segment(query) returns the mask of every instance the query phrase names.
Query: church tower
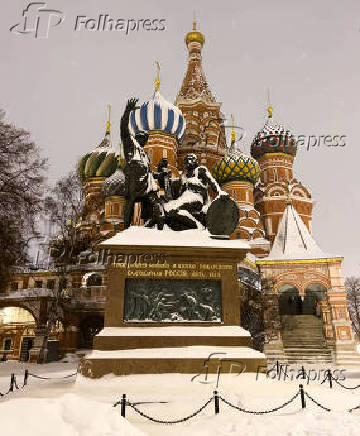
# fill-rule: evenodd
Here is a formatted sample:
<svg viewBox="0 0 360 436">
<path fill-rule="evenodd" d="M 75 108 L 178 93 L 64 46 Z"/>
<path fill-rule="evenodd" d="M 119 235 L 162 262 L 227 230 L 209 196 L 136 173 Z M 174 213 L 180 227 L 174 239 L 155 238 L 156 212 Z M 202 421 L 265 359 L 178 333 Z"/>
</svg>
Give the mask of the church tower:
<svg viewBox="0 0 360 436">
<path fill-rule="evenodd" d="M 222 190 L 226 191 L 236 203 L 239 209 L 239 220 L 235 230 L 231 236 L 231 239 L 244 239 L 250 242 L 251 249 L 251 253 L 262 257 L 268 254 L 269 248 L 269 243 L 265 238 L 265 234 L 259 213 L 254 207 L 254 199 L 253 195 L 254 187 L 259 180 L 260 170 L 258 162 L 253 158 L 240 151 L 239 146 L 236 141 L 233 116 L 232 119 L 231 145 L 227 151 L 226 156 L 219 160 L 214 166 L 212 174 L 221 186 Z"/>
<path fill-rule="evenodd" d="M 94 234 L 99 233 L 101 225 L 104 219 L 105 214 L 104 205 L 104 199 L 102 193 L 102 189 L 105 179 L 113 174 L 117 167 L 117 151 L 111 144 L 111 130 L 110 116 L 111 108 L 108 104 L 108 115 L 106 123 L 105 136 L 97 147 L 94 148 L 92 152 L 86 154 L 79 160 L 77 169 L 79 178 L 83 184 L 85 196 L 85 204 L 79 226 L 82 234 Z"/>
<path fill-rule="evenodd" d="M 201 165 L 204 165 L 211 171 L 215 163 L 225 155 L 226 147 L 226 142 L 225 133 L 223 125 L 223 115 L 220 110 L 221 105 L 212 94 L 207 82 L 202 66 L 202 49 L 205 42 L 205 38 L 203 34 L 197 30 L 197 25 L 195 20 L 193 23 L 193 30 L 186 35 L 185 41 L 188 51 L 188 64 L 186 73 L 180 90 L 177 96 L 175 103 L 182 112 L 185 118 L 187 126 L 185 136 L 178 150 L 178 168 L 183 171 L 183 163 L 184 157 L 187 153 L 191 152 L 196 154 Z"/>
<path fill-rule="evenodd" d="M 168 167 L 171 171 L 173 176 L 178 176 L 177 161 L 177 151 L 185 132 L 186 124 L 184 117 L 180 109 L 169 102 L 164 98 L 160 92 L 160 65 L 156 61 L 157 73 L 155 80 L 155 91 L 153 97 L 138 109 L 133 111 L 130 116 L 130 123 L 129 127 L 132 134 L 135 135 L 141 131 L 146 131 L 150 134 L 148 140 L 144 147 L 144 151 L 148 154 L 152 167 L 153 172 L 157 171 L 159 163 L 165 158 L 168 163 Z"/>
<path fill-rule="evenodd" d="M 263 220 L 267 238 L 272 244 L 278 231 L 279 224 L 285 209 L 286 200 L 290 198 L 294 207 L 311 233 L 312 207 L 312 200 L 310 192 L 293 176 L 293 163 L 297 150 L 297 143 L 295 137 L 286 129 L 272 120 L 273 110 L 269 102 L 268 107 L 268 118 L 262 130 L 256 136 L 251 145 L 251 156 L 257 160 L 260 166 L 260 182 L 254 192 L 254 199 L 255 207 L 260 213 Z"/>
</svg>

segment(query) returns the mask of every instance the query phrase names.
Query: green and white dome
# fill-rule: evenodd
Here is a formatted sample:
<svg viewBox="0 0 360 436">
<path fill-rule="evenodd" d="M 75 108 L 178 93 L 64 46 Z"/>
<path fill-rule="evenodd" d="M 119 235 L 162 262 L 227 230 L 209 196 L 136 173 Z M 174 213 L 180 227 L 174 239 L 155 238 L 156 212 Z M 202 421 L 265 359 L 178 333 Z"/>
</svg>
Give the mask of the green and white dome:
<svg viewBox="0 0 360 436">
<path fill-rule="evenodd" d="M 115 171 L 117 167 L 117 157 L 119 153 L 112 146 L 110 142 L 110 127 L 108 122 L 107 128 L 105 136 L 101 142 L 92 152 L 88 153 L 81 158 L 78 164 L 78 174 L 80 179 L 84 182 L 90 178 L 106 178 L 112 175 Z"/>
</svg>

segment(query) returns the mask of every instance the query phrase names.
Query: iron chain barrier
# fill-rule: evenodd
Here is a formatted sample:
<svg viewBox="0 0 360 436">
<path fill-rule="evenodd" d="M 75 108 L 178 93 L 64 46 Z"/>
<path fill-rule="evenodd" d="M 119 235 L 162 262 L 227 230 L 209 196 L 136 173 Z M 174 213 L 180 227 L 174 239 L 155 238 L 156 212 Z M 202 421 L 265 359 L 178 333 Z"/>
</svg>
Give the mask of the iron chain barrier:
<svg viewBox="0 0 360 436">
<path fill-rule="evenodd" d="M 220 395 L 220 400 L 229 406 L 242 412 L 250 414 L 259 415 L 267 414 L 275 412 L 285 407 L 291 403 L 300 395 L 300 391 L 298 391 L 294 396 L 280 406 L 268 410 L 262 411 L 258 411 L 248 410 L 241 407 L 233 404 L 221 396 Z"/>
<path fill-rule="evenodd" d="M 77 372 L 74 373 L 70 374 L 69 374 L 63 377 L 45 377 L 30 373 L 28 374 L 31 376 L 38 379 L 47 380 L 61 380 L 73 377 L 77 375 Z"/>
<path fill-rule="evenodd" d="M 19 390 L 19 389 L 23 389 L 28 384 L 28 380 L 29 376 L 40 379 L 47 380 L 58 380 L 67 379 L 73 377 L 77 375 L 77 372 L 70 374 L 67 375 L 63 377 L 55 377 L 57 378 L 46 377 L 40 376 L 29 372 L 28 369 L 25 369 L 23 382 L 22 387 L 18 385 L 16 377 L 14 373 L 12 373 L 10 377 L 10 382 L 9 389 L 8 391 L 4 393 L 0 392 L 0 398 L 1 398 L 9 394 L 14 392 L 14 389 Z"/>
<path fill-rule="evenodd" d="M 280 405 L 270 409 L 261 411 L 251 410 L 235 405 L 215 391 L 214 391 L 213 396 L 206 401 L 202 406 L 191 414 L 175 420 L 169 420 L 161 419 L 149 415 L 140 410 L 133 402 L 127 401 L 126 394 L 122 394 L 122 399 L 114 404 L 113 407 L 121 406 L 121 416 L 125 417 L 126 406 L 130 407 L 137 414 L 146 419 L 155 423 L 170 425 L 188 421 L 196 416 L 204 410 L 214 399 L 215 405 L 215 414 L 219 414 L 220 410 L 219 405 L 220 401 L 232 408 L 244 413 L 256 415 L 261 415 L 273 413 L 284 408 L 296 400 L 300 396 L 302 409 L 306 408 L 306 402 L 305 398 L 307 398 L 320 408 L 330 413 L 331 409 L 323 405 L 306 392 L 305 392 L 302 384 L 299 384 L 299 390 L 291 398 Z M 356 409 L 360 409 L 360 405 L 349 410 L 349 412 Z"/>
<path fill-rule="evenodd" d="M 350 413 L 355 410 L 360 409 L 360 405 L 355 407 L 354 407 L 348 410 L 349 413 L 350 411 Z"/>
<path fill-rule="evenodd" d="M 355 390 L 359 388 L 360 388 L 360 384 L 356 386 L 351 387 L 343 385 L 340 381 L 334 378 L 333 379 L 334 381 L 344 389 L 351 390 Z"/>
<path fill-rule="evenodd" d="M 333 377 L 332 372 L 329 368 L 326 373 L 326 377 L 324 379 L 321 384 L 326 383 L 324 382 L 329 381 L 329 385 L 331 389 L 333 387 L 333 383 L 331 382 L 335 381 L 335 383 L 336 383 L 344 389 L 349 390 L 355 390 L 359 388 L 360 388 L 360 384 L 352 387 L 348 386 L 346 386 L 340 382 L 337 378 Z"/>
<path fill-rule="evenodd" d="M 214 400 L 214 396 L 211 397 L 211 398 L 204 403 L 205 404 L 191 414 L 183 418 L 175 420 L 161 420 L 157 418 L 152 417 L 139 410 L 133 403 L 128 403 L 129 406 L 137 413 L 141 416 L 153 422 L 168 425 L 176 424 L 178 423 L 185 422 L 196 416 L 200 413 Z"/>
<path fill-rule="evenodd" d="M 202 406 L 191 414 L 180 419 L 174 420 L 162 420 L 151 416 L 141 411 L 136 405 L 137 403 L 130 402 L 126 400 L 126 395 L 123 394 L 122 399 L 114 404 L 113 407 L 121 405 L 121 414 L 124 418 L 126 406 L 128 406 L 141 416 L 153 422 L 168 425 L 185 422 L 193 418 L 203 411 L 214 399 L 215 405 L 215 413 L 219 414 L 219 401 L 221 401 L 230 407 L 244 413 L 256 415 L 261 415 L 273 413 L 284 408 L 294 401 L 300 396 L 302 408 L 306 408 L 306 404 L 305 397 L 312 401 L 315 405 L 324 410 L 330 412 L 331 409 L 323 405 L 306 392 L 305 392 L 302 384 L 300 384 L 297 393 L 288 400 L 279 406 L 267 410 L 259 411 L 245 409 L 232 403 L 222 396 L 215 390 L 213 394 Z M 26 368 L 24 375 L 23 385 L 19 387 L 16 377 L 14 373 L 11 374 L 9 390 L 5 393 L 0 393 L 0 398 L 14 392 L 14 389 L 19 390 L 24 388 L 27 386 L 29 376 L 39 379 L 46 380 L 61 380 L 68 379 L 77 375 L 77 372 L 72 373 L 61 377 L 46 377 L 31 373 Z M 333 380 L 345 389 L 354 390 L 360 387 L 360 385 L 352 387 L 346 387 L 333 377 L 329 369 L 327 380 L 331 383 Z M 351 414 L 352 411 L 360 409 L 360 405 L 359 405 L 348 410 Z"/>
<path fill-rule="evenodd" d="M 329 412 L 331 411 L 331 409 L 324 406 L 317 401 L 306 392 L 305 393 L 306 397 L 308 398 L 315 404 L 319 407 Z"/>
</svg>

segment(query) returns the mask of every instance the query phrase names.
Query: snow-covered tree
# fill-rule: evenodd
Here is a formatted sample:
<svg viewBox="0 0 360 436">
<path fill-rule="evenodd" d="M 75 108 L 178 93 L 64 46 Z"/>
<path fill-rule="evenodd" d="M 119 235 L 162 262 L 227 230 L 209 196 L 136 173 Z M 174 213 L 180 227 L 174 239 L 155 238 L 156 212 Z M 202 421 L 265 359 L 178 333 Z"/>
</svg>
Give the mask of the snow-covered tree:
<svg viewBox="0 0 360 436">
<path fill-rule="evenodd" d="M 41 157 L 39 149 L 31 139 L 28 132 L 5 121 L 5 113 L 0 110 L 0 291 L 4 290 L 11 274 L 12 266 L 24 264 L 26 257 L 28 241 L 37 233 L 36 224 L 36 218 L 42 208 L 44 173 L 46 166 L 46 159 Z"/>
<path fill-rule="evenodd" d="M 64 177 L 58 180 L 45 199 L 45 210 L 49 220 L 56 230 L 58 236 L 53 240 L 51 252 L 52 256 L 58 260 L 58 263 L 70 263 L 78 245 L 79 245 L 79 236 L 76 231 L 76 225 L 83 212 L 84 204 L 84 191 L 76 171 L 71 171 Z"/>
</svg>

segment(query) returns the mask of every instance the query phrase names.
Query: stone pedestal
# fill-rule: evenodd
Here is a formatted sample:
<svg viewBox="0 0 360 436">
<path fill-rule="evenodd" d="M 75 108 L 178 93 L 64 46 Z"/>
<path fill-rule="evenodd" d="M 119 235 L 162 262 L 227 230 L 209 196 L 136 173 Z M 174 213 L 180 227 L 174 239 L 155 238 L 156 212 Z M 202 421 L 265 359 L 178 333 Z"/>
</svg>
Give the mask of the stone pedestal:
<svg viewBox="0 0 360 436">
<path fill-rule="evenodd" d="M 248 246 L 244 241 L 211 239 L 207 232 L 195 231 L 176 232 L 151 230 L 138 227 L 120 233 L 102 244 L 100 248 L 109 249 L 112 257 L 108 261 L 109 294 L 105 311 L 105 327 L 94 339 L 94 351 L 81 362 L 79 369 L 84 376 L 99 377 L 108 373 L 123 374 L 176 372 L 197 373 L 204 371 L 205 366 L 209 372 L 217 373 L 219 364 L 227 371 L 234 364 L 246 371 L 257 371 L 259 366 L 266 366 L 265 356 L 251 348 L 252 342 L 250 334 L 240 327 L 240 291 L 237 274 L 237 265 L 245 256 Z"/>
</svg>

